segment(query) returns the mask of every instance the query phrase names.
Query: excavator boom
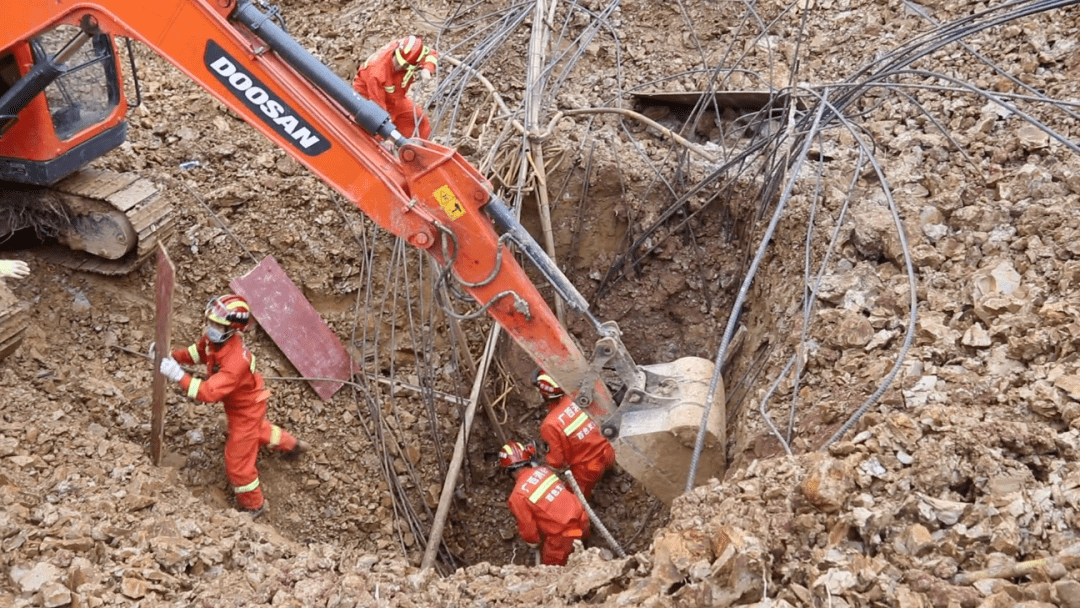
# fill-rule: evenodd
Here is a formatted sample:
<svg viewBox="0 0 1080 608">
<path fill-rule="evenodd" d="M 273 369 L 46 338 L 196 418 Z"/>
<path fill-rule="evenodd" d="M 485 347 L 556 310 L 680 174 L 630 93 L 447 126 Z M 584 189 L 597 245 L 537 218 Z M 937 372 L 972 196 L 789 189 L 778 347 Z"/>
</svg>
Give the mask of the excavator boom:
<svg viewBox="0 0 1080 608">
<path fill-rule="evenodd" d="M 528 255 L 571 306 L 587 314 L 585 302 L 493 193 L 490 183 L 455 150 L 422 140 L 406 139 L 397 131 L 385 110 L 354 92 L 348 84 L 283 31 L 272 19 L 245 0 L 39 0 L 10 7 L 0 43 L 7 46 L 61 23 L 138 40 L 167 60 L 309 169 L 385 229 L 431 255 L 444 268 L 440 281 L 451 277 L 475 299 L 539 365 L 565 387 L 582 390 L 589 400 L 582 404 L 594 418 L 603 422 L 619 453 L 624 428 L 646 429 L 652 439 L 639 445 L 622 445 L 623 453 L 666 448 L 653 435 L 687 443 L 663 421 L 621 421 L 608 388 L 558 320 L 512 254 L 508 243 L 514 243 Z M 649 404 L 653 392 L 648 382 L 661 376 L 631 369 L 629 381 L 638 407 Z M 596 323 L 598 331 L 621 349 L 617 328 Z M 663 399 L 681 404 L 677 384 L 668 383 Z M 687 468 L 663 467 L 662 476 L 676 477 Z M 650 470 L 659 470 L 649 454 L 638 454 Z M 393 142 L 395 153 L 383 149 L 377 138 Z M 683 481 L 671 479 L 671 489 Z"/>
<path fill-rule="evenodd" d="M 31 38 L 38 32 L 59 23 L 90 25 L 103 32 L 139 40 L 179 69 L 361 209 L 378 224 L 448 266 L 469 292 L 537 362 L 569 387 L 579 382 L 588 361 L 565 332 L 552 333 L 560 325 L 480 209 L 493 200 L 490 184 L 455 151 L 429 142 L 403 140 L 384 109 L 354 92 L 350 86 L 283 32 L 270 18 L 245 1 L 163 0 L 55 0 L 22 4 L 10 13 L 4 45 Z M 400 144 L 399 159 L 384 150 L 374 135 Z M 610 396 L 601 387 L 597 407 L 606 412 L 612 409 Z"/>
</svg>

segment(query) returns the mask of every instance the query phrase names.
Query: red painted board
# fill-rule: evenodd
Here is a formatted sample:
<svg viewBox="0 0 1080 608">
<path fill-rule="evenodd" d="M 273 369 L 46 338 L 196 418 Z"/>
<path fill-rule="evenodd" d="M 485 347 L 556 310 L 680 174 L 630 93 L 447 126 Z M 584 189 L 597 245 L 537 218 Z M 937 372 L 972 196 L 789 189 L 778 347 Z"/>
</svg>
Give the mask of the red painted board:
<svg viewBox="0 0 1080 608">
<path fill-rule="evenodd" d="M 165 405 L 166 378 L 158 371 L 162 358 L 171 352 L 171 318 L 175 276 L 174 267 L 165 249 L 158 243 L 155 291 L 155 355 L 153 362 L 153 371 L 151 409 L 151 458 L 154 465 L 160 465 L 163 445 Z"/>
<path fill-rule="evenodd" d="M 351 357 L 341 342 L 272 256 L 267 256 L 249 274 L 230 280 L 230 288 L 247 300 L 257 321 L 304 378 L 330 378 L 348 381 L 353 369 Z M 310 385 L 323 400 L 331 398 L 341 386 L 341 382 L 322 380 L 309 380 Z"/>
</svg>

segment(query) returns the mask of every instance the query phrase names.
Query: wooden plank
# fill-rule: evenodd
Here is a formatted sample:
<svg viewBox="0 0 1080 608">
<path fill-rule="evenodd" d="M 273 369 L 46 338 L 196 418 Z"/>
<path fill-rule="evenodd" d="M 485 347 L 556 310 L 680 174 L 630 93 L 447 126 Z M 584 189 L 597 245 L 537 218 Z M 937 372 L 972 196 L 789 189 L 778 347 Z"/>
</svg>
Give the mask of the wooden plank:
<svg viewBox="0 0 1080 608">
<path fill-rule="evenodd" d="M 345 347 L 272 256 L 266 256 L 257 267 L 242 277 L 235 278 L 229 283 L 232 290 L 247 300 L 257 321 L 303 377 L 310 378 L 336 379 L 342 381 L 350 380 L 353 369 L 353 361 Z M 330 399 L 343 384 L 332 380 L 309 380 L 310 385 L 323 400 Z"/>
<path fill-rule="evenodd" d="M 165 401 L 166 379 L 159 371 L 161 360 L 171 352 L 171 322 L 172 304 L 175 281 L 175 272 L 174 267 L 165 249 L 159 244 L 158 248 L 157 269 L 155 288 L 155 335 L 156 353 L 152 363 L 154 371 L 152 387 L 151 436 L 151 458 L 154 465 L 160 465 L 163 446 Z"/>
</svg>

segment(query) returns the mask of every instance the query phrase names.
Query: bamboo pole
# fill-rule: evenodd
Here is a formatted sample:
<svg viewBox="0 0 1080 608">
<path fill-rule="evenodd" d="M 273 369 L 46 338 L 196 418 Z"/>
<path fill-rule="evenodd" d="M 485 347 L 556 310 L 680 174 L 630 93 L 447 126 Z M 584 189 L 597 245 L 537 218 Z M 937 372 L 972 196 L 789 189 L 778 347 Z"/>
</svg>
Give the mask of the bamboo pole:
<svg viewBox="0 0 1080 608">
<path fill-rule="evenodd" d="M 704 159 L 712 163 L 719 162 L 714 156 L 705 151 L 702 147 L 691 142 L 669 129 L 641 114 L 627 109 L 611 107 L 595 107 L 581 109 L 560 111 L 552 120 L 552 124 L 563 116 L 568 116 L 597 113 L 616 113 L 634 119 L 652 128 Z"/>
<path fill-rule="evenodd" d="M 543 95 L 543 87 L 540 81 L 546 56 L 547 36 L 547 20 L 545 0 L 536 0 L 529 49 L 529 57 L 527 73 L 525 106 L 526 114 L 526 132 L 533 132 L 539 129 L 541 104 Z M 535 142 L 529 137 L 525 137 L 523 144 L 523 155 L 531 165 L 536 183 L 535 189 L 544 245 L 548 255 L 552 260 L 556 260 L 555 248 L 548 195 L 544 155 L 542 142 Z M 556 294 L 555 299 L 555 309 L 556 317 L 562 325 L 566 325 L 564 302 Z M 557 0 L 552 0 L 551 8 L 553 12 Z"/>
<path fill-rule="evenodd" d="M 464 365 L 469 373 L 476 374 L 477 366 L 469 348 L 465 334 L 458 319 L 445 315 L 452 334 L 462 355 Z M 487 417 L 502 445 L 507 443 L 505 432 L 500 424 L 493 408 L 491 397 L 486 390 L 482 390 L 479 395 L 480 400 L 484 407 Z M 443 286 L 443 299 L 449 300 L 448 290 Z"/>
<path fill-rule="evenodd" d="M 475 377 L 464 419 L 458 433 L 455 449 L 446 477 L 420 569 L 427 569 L 432 566 L 437 555 L 454 491 L 464 458 L 479 395 L 499 337 L 501 328 L 496 325 L 492 330 L 479 365 L 479 370 Z"/>
<path fill-rule="evenodd" d="M 984 579 L 1005 579 L 1028 575 L 1038 570 L 1056 567 L 1063 571 L 1074 570 L 1080 565 L 1080 555 L 1064 554 L 1016 563 L 1009 563 L 973 572 L 962 572 L 955 575 L 953 581 L 956 585 L 969 585 Z"/>
</svg>

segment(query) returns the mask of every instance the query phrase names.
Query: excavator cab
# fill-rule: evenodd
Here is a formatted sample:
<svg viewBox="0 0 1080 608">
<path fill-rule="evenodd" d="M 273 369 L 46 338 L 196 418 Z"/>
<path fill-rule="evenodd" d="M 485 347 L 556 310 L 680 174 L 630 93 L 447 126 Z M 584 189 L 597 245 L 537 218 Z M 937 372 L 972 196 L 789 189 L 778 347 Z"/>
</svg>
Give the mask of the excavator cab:
<svg viewBox="0 0 1080 608">
<path fill-rule="evenodd" d="M 42 248 L 41 254 L 52 262 L 104 274 L 124 274 L 147 258 L 161 238 L 173 232 L 170 207 L 156 185 L 134 174 L 85 169 L 88 164 L 124 143 L 127 136 L 127 104 L 118 56 L 112 36 L 100 32 L 85 19 L 80 25 L 59 24 L 27 40 L 16 41 L 0 52 L 0 236 L 32 228 L 43 243 L 57 242 L 60 246 Z"/>
<path fill-rule="evenodd" d="M 8 103 L 0 105 L 0 179 L 42 186 L 51 185 L 124 142 L 126 135 L 126 105 L 115 48 L 110 36 L 103 34 L 88 35 L 76 26 L 58 25 L 33 39 L 5 49 L 0 57 L 0 98 L 22 83 L 25 88 Z"/>
</svg>

